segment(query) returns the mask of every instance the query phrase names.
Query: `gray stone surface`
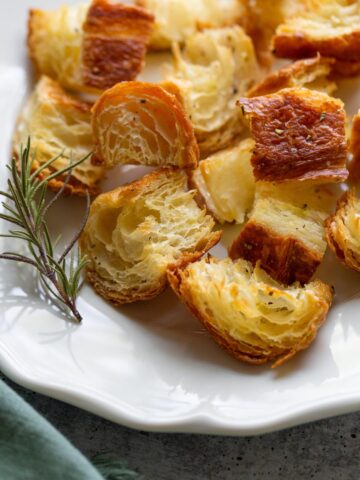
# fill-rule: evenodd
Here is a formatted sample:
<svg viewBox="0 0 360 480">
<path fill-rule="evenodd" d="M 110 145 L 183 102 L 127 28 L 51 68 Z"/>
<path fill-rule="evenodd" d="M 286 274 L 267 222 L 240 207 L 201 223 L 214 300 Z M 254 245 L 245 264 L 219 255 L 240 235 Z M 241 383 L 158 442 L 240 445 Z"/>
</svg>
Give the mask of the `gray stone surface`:
<svg viewBox="0 0 360 480">
<path fill-rule="evenodd" d="M 360 480 L 360 412 L 310 424 L 258 437 L 243 438 L 174 434 L 155 434 L 130 430 L 58 401 L 34 393 L 18 386 L 1 376 L 16 391 L 51 422 L 89 458 L 98 453 L 110 452 L 119 458 L 126 459 L 129 466 L 139 472 L 144 480 L 228 480 L 277 479 L 296 480 L 300 479 L 331 480 Z"/>
</svg>

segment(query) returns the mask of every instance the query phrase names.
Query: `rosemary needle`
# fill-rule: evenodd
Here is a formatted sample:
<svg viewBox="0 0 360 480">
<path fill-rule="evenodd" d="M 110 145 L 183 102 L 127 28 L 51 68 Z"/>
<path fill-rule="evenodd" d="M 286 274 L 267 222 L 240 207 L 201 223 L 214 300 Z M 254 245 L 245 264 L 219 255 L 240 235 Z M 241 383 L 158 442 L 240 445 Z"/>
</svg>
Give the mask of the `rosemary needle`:
<svg viewBox="0 0 360 480">
<path fill-rule="evenodd" d="M 81 273 L 87 262 L 86 258 L 81 256 L 79 252 L 74 253 L 76 243 L 85 225 L 89 212 L 90 198 L 88 193 L 86 210 L 81 227 L 61 254 L 56 257 L 55 244 L 51 238 L 45 217 L 47 212 L 63 193 L 69 181 L 73 168 L 87 159 L 89 155 L 74 163 L 70 163 L 67 167 L 55 171 L 45 178 L 41 178 L 41 173 L 52 165 L 62 154 L 51 159 L 39 167 L 35 169 L 36 155 L 31 153 L 31 142 L 29 138 L 25 149 L 21 145 L 19 162 L 14 157 L 7 167 L 10 173 L 8 181 L 8 191 L 0 191 L 0 195 L 6 199 L 2 204 L 4 211 L 0 214 L 0 218 L 12 224 L 14 228 L 0 237 L 19 239 L 26 243 L 28 251 L 28 256 L 13 252 L 4 252 L 0 255 L 0 259 L 9 260 L 32 265 L 39 273 L 41 283 L 54 303 L 60 303 L 75 321 L 79 322 L 83 319 L 76 306 L 76 300 L 81 284 Z M 66 176 L 62 188 L 50 201 L 46 202 L 46 193 L 49 181 L 60 176 Z"/>
</svg>

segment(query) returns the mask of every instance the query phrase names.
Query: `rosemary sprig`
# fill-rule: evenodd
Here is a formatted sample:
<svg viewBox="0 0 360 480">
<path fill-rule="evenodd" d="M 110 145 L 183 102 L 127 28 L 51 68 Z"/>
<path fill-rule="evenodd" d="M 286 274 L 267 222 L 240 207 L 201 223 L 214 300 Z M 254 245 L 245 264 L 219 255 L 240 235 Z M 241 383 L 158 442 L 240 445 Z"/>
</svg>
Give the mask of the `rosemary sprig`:
<svg viewBox="0 0 360 480">
<path fill-rule="evenodd" d="M 13 228 L 5 234 L 0 235 L 2 237 L 22 240 L 27 244 L 29 256 L 24 255 L 14 252 L 4 252 L 0 255 L 0 259 L 9 260 L 31 265 L 39 272 L 41 284 L 51 299 L 64 307 L 76 321 L 80 322 L 82 318 L 76 306 L 76 300 L 81 284 L 81 273 L 87 262 L 86 258 L 81 256 L 78 250 L 76 255 L 74 249 L 76 243 L 79 238 L 87 220 L 90 204 L 90 198 L 88 193 L 86 210 L 81 227 L 61 254 L 56 257 L 55 250 L 55 242 L 51 238 L 46 220 L 46 215 L 48 211 L 64 192 L 69 181 L 73 168 L 87 159 L 89 155 L 74 163 L 70 162 L 68 166 L 53 173 L 42 179 L 39 175 L 53 164 L 63 153 L 51 159 L 35 170 L 36 153 L 31 153 L 31 143 L 29 138 L 26 147 L 21 146 L 19 163 L 14 157 L 7 167 L 10 173 L 8 181 L 8 192 L 0 191 L 0 196 L 5 197 L 6 201 L 2 202 L 4 213 L 0 213 L 0 218 L 12 224 Z M 49 181 L 54 178 L 66 175 L 62 188 L 50 201 L 46 202 L 46 193 Z M 66 260 L 70 254 L 70 260 Z"/>
</svg>

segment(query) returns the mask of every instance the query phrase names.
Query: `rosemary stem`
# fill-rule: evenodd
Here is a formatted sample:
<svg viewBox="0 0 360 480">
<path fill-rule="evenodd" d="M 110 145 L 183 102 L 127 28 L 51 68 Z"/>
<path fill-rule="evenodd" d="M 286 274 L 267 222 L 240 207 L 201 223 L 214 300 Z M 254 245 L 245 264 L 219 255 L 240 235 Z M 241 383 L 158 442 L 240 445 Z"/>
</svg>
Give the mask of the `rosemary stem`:
<svg viewBox="0 0 360 480">
<path fill-rule="evenodd" d="M 62 299 L 64 304 L 70 309 L 78 323 L 82 322 L 82 317 L 77 309 L 74 299 L 70 299 L 58 281 L 54 272 L 55 271 L 49 270 L 46 275 L 48 279 L 55 288 Z"/>
<path fill-rule="evenodd" d="M 16 230 L 10 230 L 2 236 L 19 240 L 25 241 L 30 254 L 30 258 L 15 252 L 4 252 L 0 255 L 0 259 L 20 262 L 28 264 L 37 269 L 45 291 L 53 301 L 59 302 L 66 307 L 71 315 L 77 322 L 81 322 L 82 317 L 76 306 L 76 298 L 81 286 L 80 279 L 82 270 L 86 263 L 86 259 L 78 255 L 76 261 L 72 253 L 76 243 L 85 225 L 89 211 L 90 200 L 88 195 L 85 215 L 79 229 L 57 261 L 54 254 L 56 243 L 51 238 L 46 221 L 46 215 L 48 211 L 64 192 L 72 174 L 72 170 L 88 158 L 90 154 L 73 163 L 70 158 L 69 166 L 58 170 L 52 166 L 65 152 L 49 160 L 36 168 L 36 153 L 30 157 L 31 149 L 30 137 L 25 148 L 21 147 L 18 162 L 14 157 L 7 168 L 11 175 L 8 181 L 8 192 L 0 191 L 0 195 L 6 198 L 7 202 L 12 202 L 12 205 L 4 205 L 5 213 L 0 214 L 0 218 L 16 226 Z M 62 183 L 62 189 L 46 204 L 45 196 L 49 181 L 58 177 Z M 67 255 L 71 254 L 70 267 L 65 260 Z"/>
</svg>

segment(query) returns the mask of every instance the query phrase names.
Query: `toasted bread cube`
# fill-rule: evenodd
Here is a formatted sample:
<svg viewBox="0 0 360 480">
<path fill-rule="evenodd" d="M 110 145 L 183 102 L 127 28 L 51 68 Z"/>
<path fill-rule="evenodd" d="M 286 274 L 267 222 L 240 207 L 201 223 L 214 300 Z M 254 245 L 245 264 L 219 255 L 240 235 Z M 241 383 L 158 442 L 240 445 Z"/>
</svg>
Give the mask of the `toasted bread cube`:
<svg viewBox="0 0 360 480">
<path fill-rule="evenodd" d="M 275 93 L 284 88 L 303 87 L 313 90 L 322 91 L 330 95 L 336 90 L 337 86 L 335 82 L 328 79 L 334 63 L 334 59 L 325 58 L 318 56 L 308 59 L 296 61 L 270 74 L 258 84 L 249 90 L 247 97 L 254 97 Z"/>
<path fill-rule="evenodd" d="M 256 143 L 252 160 L 256 180 L 275 182 L 298 179 L 302 181 L 321 182 L 342 182 L 349 176 L 346 167 L 347 146 L 345 135 L 345 125 L 346 117 L 343 102 L 324 93 L 314 91 L 304 88 L 289 88 L 270 95 L 241 99 L 240 104 L 244 114 L 250 118 L 250 127 L 251 133 Z"/>
<path fill-rule="evenodd" d="M 170 284 L 179 297 L 207 329 L 216 342 L 236 359 L 256 365 L 273 362 L 273 367 L 281 365 L 300 351 L 307 348 L 315 338 L 319 328 L 325 320 L 332 301 L 332 292 L 329 286 L 317 280 L 302 287 L 298 284 L 287 287 L 274 281 L 258 266 L 254 267 L 243 259 L 233 262 L 229 259 L 220 260 L 213 258 L 207 258 L 180 268 L 170 269 L 168 273 Z"/>
<path fill-rule="evenodd" d="M 287 185 L 281 185 L 259 182 L 256 188 L 255 203 L 248 221 L 230 248 L 230 258 L 241 258 L 251 261 L 254 266 L 259 261 L 262 267 L 275 279 L 285 284 L 290 284 L 297 281 L 305 283 L 309 281 L 323 258 L 326 248 L 324 222 L 331 210 L 333 197 L 326 187 L 307 187 L 291 182 Z"/>
<path fill-rule="evenodd" d="M 137 5 L 144 7 L 155 16 L 155 25 L 150 45 L 154 49 L 170 49 L 173 42 L 184 43 L 186 39 L 196 33 L 200 28 L 221 27 L 236 24 L 245 19 L 246 13 L 245 1 L 241 0 L 195 0 L 190 2 L 189 0 L 136 0 Z"/>
<path fill-rule="evenodd" d="M 326 229 L 328 245 L 343 263 L 352 269 L 360 272 L 360 201 L 357 197 L 354 190 L 350 190 L 344 194 L 338 203 L 335 214 L 329 217 L 326 221 Z"/>
<path fill-rule="evenodd" d="M 149 83 L 133 81 L 120 83 L 103 93 L 94 106 L 92 122 L 95 145 L 95 155 L 93 161 L 110 167 L 120 164 L 138 164 L 152 166 L 172 165 L 182 167 L 197 167 L 199 152 L 192 125 L 184 109 L 175 92 L 177 86 L 172 86 L 172 93 L 161 86 Z"/>
<path fill-rule="evenodd" d="M 230 145 L 240 134 L 245 127 L 236 105 L 236 101 L 243 96 L 256 79 L 258 74 L 258 69 L 252 41 L 239 26 L 206 30 L 187 39 L 182 53 L 177 45 L 174 49 L 175 61 L 174 71 L 167 79 L 178 86 L 185 108 L 191 119 L 200 148 L 201 156 L 205 157 L 214 152 Z"/>
<path fill-rule="evenodd" d="M 158 295 L 167 286 L 166 270 L 172 263 L 195 260 L 219 241 L 221 232 L 213 232 L 214 222 L 211 216 L 207 215 L 205 210 L 198 207 L 194 199 L 194 191 L 185 191 L 187 180 L 186 174 L 179 170 L 164 168 L 156 171 L 135 182 L 98 196 L 92 204 L 89 217 L 80 241 L 81 251 L 88 257 L 87 278 L 97 292 L 106 299 L 116 304 L 130 303 L 139 300 L 148 300 Z"/>
<path fill-rule="evenodd" d="M 151 36 L 154 20 L 153 16 L 142 8 L 112 2 L 108 0 L 94 0 L 89 4 L 81 4 L 74 6 L 63 6 L 53 11 L 31 10 L 28 25 L 28 43 L 29 53 L 39 73 L 48 75 L 67 88 L 82 91 L 96 91 L 108 88 L 121 81 L 135 79 L 142 69 L 147 46 Z"/>
<path fill-rule="evenodd" d="M 305 9 L 297 15 L 290 18 L 277 28 L 273 43 L 274 51 L 277 56 L 296 59 L 314 56 L 319 52 L 322 56 L 331 57 L 341 61 L 354 62 L 360 62 L 360 5 L 358 0 L 311 0 L 309 9 Z"/>
<path fill-rule="evenodd" d="M 36 156 L 35 169 L 42 165 L 55 156 L 62 154 L 50 167 L 42 171 L 42 178 L 48 176 L 54 172 L 68 166 L 70 161 L 74 163 L 92 152 L 93 146 L 91 127 L 91 104 L 81 101 L 65 92 L 58 83 L 43 75 L 36 85 L 34 90 L 19 117 L 14 136 L 14 152 L 16 156 L 20 157 L 20 144 L 25 145 L 29 136 L 31 137 L 31 146 Z M 81 164 L 74 168 L 66 188 L 67 193 L 83 195 L 88 191 L 92 194 L 98 193 L 98 182 L 103 178 L 105 171 L 104 167 L 94 166 L 88 158 Z M 49 187 L 56 191 L 63 187 L 65 176 L 60 176 L 49 181 Z"/>
<path fill-rule="evenodd" d="M 206 207 L 220 223 L 231 222 L 235 222 L 241 224 L 244 222 L 246 213 L 251 209 L 253 203 L 255 190 L 255 181 L 252 169 L 251 162 L 252 151 L 254 147 L 254 142 L 250 139 L 245 139 L 233 147 L 226 150 L 222 150 L 200 162 L 198 168 L 192 171 L 190 175 L 190 185 L 198 189 L 198 202 Z"/>
</svg>

